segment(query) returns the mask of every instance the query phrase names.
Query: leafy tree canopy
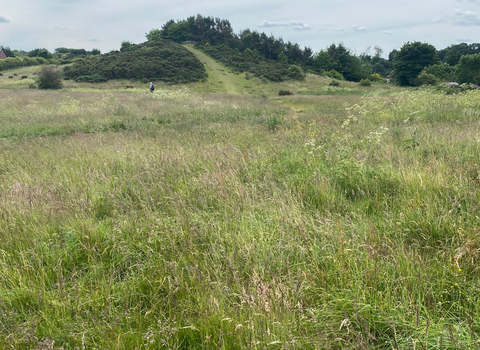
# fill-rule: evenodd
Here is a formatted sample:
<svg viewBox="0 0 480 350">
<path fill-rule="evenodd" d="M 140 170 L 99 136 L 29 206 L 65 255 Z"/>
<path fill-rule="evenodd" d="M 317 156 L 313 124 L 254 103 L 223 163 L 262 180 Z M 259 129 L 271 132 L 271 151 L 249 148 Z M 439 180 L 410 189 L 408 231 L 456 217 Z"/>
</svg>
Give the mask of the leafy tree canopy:
<svg viewBox="0 0 480 350">
<path fill-rule="evenodd" d="M 38 48 L 33 50 L 28 53 L 28 57 L 41 57 L 47 59 L 51 59 L 53 56 L 47 49 L 43 48 Z"/>
<path fill-rule="evenodd" d="M 417 83 L 416 79 L 424 67 L 440 63 L 440 60 L 434 46 L 427 43 L 416 42 L 410 43 L 411 42 L 405 44 L 394 57 L 394 75 L 398 83 L 403 86 L 413 86 Z"/>
<path fill-rule="evenodd" d="M 461 57 L 465 55 L 480 53 L 480 43 L 473 43 L 471 44 L 462 43 L 458 44 L 452 45 L 444 49 L 438 51 L 438 54 L 441 61 L 450 65 L 453 66 L 457 65 L 459 62 Z"/>
<path fill-rule="evenodd" d="M 13 50 L 12 50 L 7 46 L 2 48 L 7 57 L 12 58 L 12 57 L 16 57 L 16 56 Z M 0 47 L 1 48 L 3 47 Z"/>
<path fill-rule="evenodd" d="M 456 68 L 456 72 L 457 78 L 459 83 L 467 83 L 480 84 L 480 53 L 476 53 L 478 54 L 466 55 L 462 56 Z"/>
</svg>

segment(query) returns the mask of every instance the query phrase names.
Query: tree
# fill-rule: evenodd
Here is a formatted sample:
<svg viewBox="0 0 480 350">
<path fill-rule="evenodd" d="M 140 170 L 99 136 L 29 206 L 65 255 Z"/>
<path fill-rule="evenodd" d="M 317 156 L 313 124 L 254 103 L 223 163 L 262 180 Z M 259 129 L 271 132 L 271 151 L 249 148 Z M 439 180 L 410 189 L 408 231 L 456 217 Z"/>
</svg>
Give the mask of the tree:
<svg viewBox="0 0 480 350">
<path fill-rule="evenodd" d="M 441 64 L 432 65 L 424 68 L 423 72 L 433 75 L 439 80 L 445 82 L 454 81 L 456 80 L 455 73 L 455 68 L 446 63 L 439 63 Z"/>
<path fill-rule="evenodd" d="M 444 49 L 438 51 L 438 55 L 442 62 L 448 63 L 449 65 L 454 66 L 458 64 L 462 56 L 472 54 L 480 53 L 480 43 L 465 44 L 467 43 L 461 43 L 459 44 L 455 44 L 448 47 Z"/>
<path fill-rule="evenodd" d="M 15 53 L 8 47 L 3 47 L 3 50 L 7 57 L 16 57 Z"/>
<path fill-rule="evenodd" d="M 415 42 L 411 43 L 407 42 L 394 57 L 394 75 L 398 83 L 403 86 L 413 86 L 417 83 L 416 79 L 424 67 L 440 63 L 440 60 L 434 46 L 427 43 Z"/>
<path fill-rule="evenodd" d="M 38 84 L 38 88 L 43 89 L 61 89 L 63 86 L 61 73 L 53 68 L 52 66 L 43 66 L 38 74 L 38 78 L 37 82 Z"/>
<path fill-rule="evenodd" d="M 28 53 L 28 57 L 41 57 L 46 59 L 50 59 L 53 57 L 52 55 L 47 49 L 43 48 L 38 48 L 33 50 Z"/>
<path fill-rule="evenodd" d="M 467 55 L 461 56 L 459 63 L 456 67 L 456 73 L 459 83 L 467 83 L 480 84 L 480 53 L 476 53 L 478 54 Z"/>
</svg>

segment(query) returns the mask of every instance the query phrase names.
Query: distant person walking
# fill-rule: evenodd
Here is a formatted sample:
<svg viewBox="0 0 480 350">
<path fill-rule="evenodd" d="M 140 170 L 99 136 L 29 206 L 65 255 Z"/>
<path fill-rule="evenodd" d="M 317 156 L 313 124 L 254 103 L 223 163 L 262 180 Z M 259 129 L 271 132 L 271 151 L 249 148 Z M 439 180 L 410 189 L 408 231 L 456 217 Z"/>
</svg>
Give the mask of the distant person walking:
<svg viewBox="0 0 480 350">
<path fill-rule="evenodd" d="M 155 88 L 153 82 L 150 82 L 150 91 L 152 94 Z"/>
</svg>

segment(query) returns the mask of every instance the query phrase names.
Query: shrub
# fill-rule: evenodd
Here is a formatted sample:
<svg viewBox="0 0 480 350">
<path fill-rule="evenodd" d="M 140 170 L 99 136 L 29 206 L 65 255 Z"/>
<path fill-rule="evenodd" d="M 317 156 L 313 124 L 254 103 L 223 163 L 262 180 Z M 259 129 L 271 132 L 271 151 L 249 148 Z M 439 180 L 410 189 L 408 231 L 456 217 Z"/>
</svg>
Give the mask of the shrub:
<svg viewBox="0 0 480 350">
<path fill-rule="evenodd" d="M 301 69 L 297 66 L 296 66 L 293 65 L 288 68 L 288 72 L 287 76 L 291 79 L 296 80 L 300 80 L 304 79 L 304 75 Z"/>
<path fill-rule="evenodd" d="M 379 74 L 377 73 L 373 74 L 372 74 L 367 78 L 372 82 L 386 82 L 386 79 Z"/>
<path fill-rule="evenodd" d="M 105 82 L 109 80 L 103 76 L 98 74 L 93 74 L 95 75 L 81 76 L 80 76 L 74 79 L 76 83 L 77 82 L 87 82 L 94 83 Z"/>
<path fill-rule="evenodd" d="M 145 82 L 155 79 L 160 80 L 166 83 L 191 82 L 198 81 L 206 77 L 205 67 L 192 53 L 182 46 L 169 41 L 162 40 L 158 40 L 137 45 L 124 42 L 122 51 L 113 51 L 103 55 L 93 56 L 77 61 L 73 60 L 73 65 L 65 67 L 63 71 L 64 78 L 77 79 L 81 77 L 82 81 L 96 80 L 101 79 L 99 76 L 109 80 L 114 79 L 145 79 Z M 93 78 L 83 78 L 85 77 L 95 77 Z"/>
<path fill-rule="evenodd" d="M 38 84 L 38 88 L 43 89 L 61 89 L 63 86 L 61 73 L 53 68 L 52 66 L 43 66 L 41 70 L 38 74 L 38 78 L 37 82 Z"/>
<path fill-rule="evenodd" d="M 275 115 L 272 115 L 268 117 L 266 122 L 269 130 L 274 131 L 281 123 L 281 121 L 279 117 Z"/>
<path fill-rule="evenodd" d="M 293 95 L 293 92 L 292 92 L 288 90 L 280 90 L 278 93 L 279 96 L 284 96 Z"/>
<path fill-rule="evenodd" d="M 329 86 L 338 87 L 340 86 L 340 82 L 338 80 L 334 79 L 329 83 Z"/>
<path fill-rule="evenodd" d="M 342 74 L 332 69 L 333 70 L 327 71 L 326 70 L 323 74 L 324 76 L 339 80 L 344 80 L 344 78 Z"/>
<path fill-rule="evenodd" d="M 361 79 L 359 83 L 360 86 L 371 86 L 371 81 L 368 79 Z"/>
<path fill-rule="evenodd" d="M 416 81 L 416 85 L 435 85 L 437 84 L 439 79 L 434 75 L 426 72 L 424 69 L 418 76 Z"/>
<path fill-rule="evenodd" d="M 23 80 L 21 79 L 26 79 L 29 77 L 24 75 L 23 76 L 22 75 L 20 79 Z"/>
</svg>

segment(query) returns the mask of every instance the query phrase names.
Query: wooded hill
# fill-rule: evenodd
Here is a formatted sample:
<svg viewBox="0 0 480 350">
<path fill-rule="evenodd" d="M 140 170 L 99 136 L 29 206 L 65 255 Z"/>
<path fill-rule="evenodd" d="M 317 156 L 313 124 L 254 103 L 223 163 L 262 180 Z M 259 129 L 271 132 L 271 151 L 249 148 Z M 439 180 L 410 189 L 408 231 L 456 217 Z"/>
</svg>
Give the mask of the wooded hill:
<svg viewBox="0 0 480 350">
<path fill-rule="evenodd" d="M 134 44 L 127 42 L 123 42 L 120 50 L 97 56 L 90 57 L 84 60 L 76 62 L 72 65 L 64 68 L 63 73 L 65 79 L 73 79 L 77 81 L 99 82 L 111 79 L 152 79 L 163 81 L 169 83 L 185 83 L 198 81 L 206 77 L 206 72 L 202 63 L 189 51 L 180 45 L 168 40 L 159 39 L 140 44 Z"/>
<path fill-rule="evenodd" d="M 391 75 L 399 85 L 412 85 L 433 84 L 443 81 L 457 81 L 461 83 L 480 83 L 480 57 L 480 44 L 476 43 L 471 44 L 461 43 L 439 50 L 430 44 L 421 42 L 407 43 L 400 49 L 389 52 L 388 59 L 382 58 L 383 50 L 376 45 L 373 54 L 365 52 L 357 56 L 341 44 L 332 44 L 327 48 L 315 53 L 308 47 L 301 48 L 297 43 L 284 42 L 282 38 L 278 38 L 247 29 L 235 34 L 228 20 L 198 15 L 189 17 L 185 20 L 170 20 L 159 29 L 153 29 L 147 35 L 147 40 L 165 39 L 180 43 L 187 41 L 195 41 L 197 47 L 235 71 L 246 72 L 274 81 L 300 78 L 297 74 L 300 66 L 302 71 L 329 76 L 333 78 L 354 81 L 365 79 L 375 80 Z"/>
</svg>

